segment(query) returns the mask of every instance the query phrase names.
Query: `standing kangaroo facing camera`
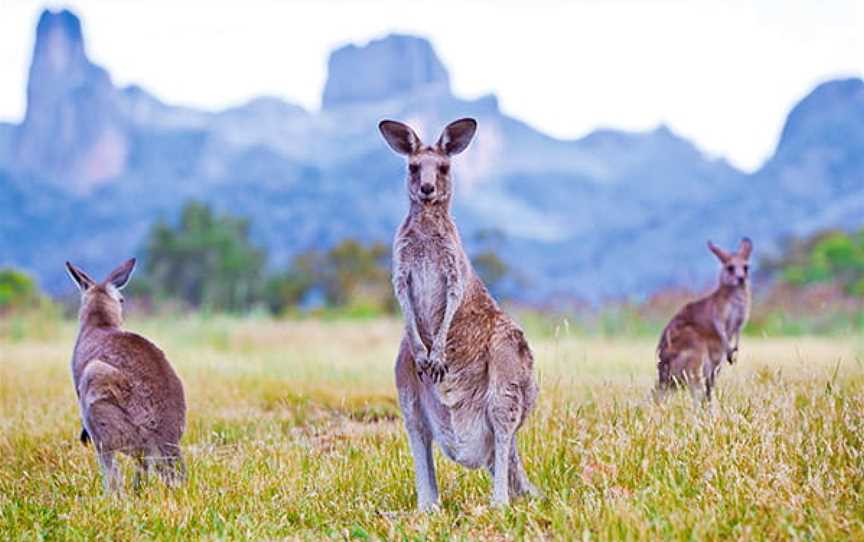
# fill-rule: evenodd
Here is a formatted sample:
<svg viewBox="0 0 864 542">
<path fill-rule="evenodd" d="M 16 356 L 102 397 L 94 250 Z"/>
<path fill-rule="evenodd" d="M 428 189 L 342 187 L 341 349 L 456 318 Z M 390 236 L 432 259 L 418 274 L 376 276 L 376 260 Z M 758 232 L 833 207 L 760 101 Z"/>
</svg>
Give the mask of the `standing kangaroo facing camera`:
<svg viewBox="0 0 864 542">
<path fill-rule="evenodd" d="M 136 460 L 135 489 L 139 488 L 143 478 L 152 466 L 166 483 L 174 486 L 186 477 L 179 444 L 185 425 L 186 406 L 182 384 L 161 350 L 142 336 L 121 329 L 123 297 L 120 292 L 128 282 L 135 265 L 134 257 L 118 267 L 102 282 L 97 282 L 68 261 L 65 267 L 81 292 L 80 326 L 71 364 L 74 385 L 77 393 L 83 427 L 81 442 L 93 441 L 103 473 L 104 486 L 107 493 L 122 492 L 122 475 L 114 461 L 116 452 L 124 452 Z"/>
<path fill-rule="evenodd" d="M 449 158 L 465 150 L 476 131 L 477 121 L 465 118 L 449 124 L 434 146 L 424 145 L 410 126 L 385 119 L 378 127 L 391 149 L 408 158 L 407 189 L 410 202 L 409 212 L 396 234 L 393 251 L 393 284 L 406 324 L 395 368 L 396 386 L 415 467 L 415 478 L 419 509 L 426 510 L 437 508 L 439 498 L 431 446 L 434 440 L 447 457 L 468 468 L 487 467 L 493 478 L 492 505 L 507 505 L 511 495 L 539 494 L 527 477 L 516 444 L 516 434 L 537 400 L 538 388 L 534 378 L 532 353 L 519 326 L 500 309 L 474 271 L 466 255 L 449 209 L 453 192 Z"/>
<path fill-rule="evenodd" d="M 697 301 L 689 303 L 679 310 L 662 332 L 657 349 L 659 359 L 656 398 L 661 398 L 670 390 L 681 384 L 686 383 L 695 399 L 704 391 L 703 400 L 710 401 L 716 377 L 724 359 L 731 365 L 735 363 L 739 344 L 741 330 L 749 317 L 751 302 L 751 294 L 749 276 L 749 261 L 752 251 L 752 242 L 747 238 L 743 238 L 736 253 L 728 253 L 709 241 L 708 246 L 722 264 L 717 288 L 709 295 Z"/>
</svg>

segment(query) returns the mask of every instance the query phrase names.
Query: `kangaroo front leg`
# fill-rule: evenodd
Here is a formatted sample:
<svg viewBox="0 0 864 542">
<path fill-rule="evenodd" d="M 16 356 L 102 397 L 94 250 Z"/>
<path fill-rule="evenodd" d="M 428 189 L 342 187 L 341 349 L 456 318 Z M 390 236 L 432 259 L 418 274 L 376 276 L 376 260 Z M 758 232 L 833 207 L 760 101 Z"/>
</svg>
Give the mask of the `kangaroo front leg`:
<svg viewBox="0 0 864 542">
<path fill-rule="evenodd" d="M 409 340 L 414 361 L 421 372 L 425 372 L 429 367 L 429 356 L 428 351 L 421 338 L 418 328 L 416 314 L 410 294 L 410 274 L 403 270 L 402 266 L 397 266 L 394 273 L 393 282 L 395 294 L 405 319 L 407 336 Z"/>
<path fill-rule="evenodd" d="M 446 356 L 446 347 L 448 334 L 455 314 L 462 301 L 464 294 L 464 284 L 454 264 L 452 271 L 445 276 L 446 284 L 446 302 L 445 309 L 441 324 L 433 340 L 430 356 L 430 372 L 433 382 L 440 382 L 448 370 Z"/>
</svg>

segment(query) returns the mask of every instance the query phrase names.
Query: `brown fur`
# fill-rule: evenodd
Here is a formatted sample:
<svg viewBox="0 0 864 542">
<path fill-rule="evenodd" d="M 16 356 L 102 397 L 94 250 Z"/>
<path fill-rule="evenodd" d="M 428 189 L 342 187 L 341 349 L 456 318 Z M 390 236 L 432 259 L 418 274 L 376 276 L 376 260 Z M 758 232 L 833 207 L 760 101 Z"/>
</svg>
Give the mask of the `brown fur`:
<svg viewBox="0 0 864 542">
<path fill-rule="evenodd" d="M 657 351 L 659 359 L 657 392 L 659 397 L 679 385 L 686 383 L 695 397 L 703 393 L 705 401 L 710 401 L 716 378 L 724 358 L 731 364 L 735 362 L 741 331 L 749 316 L 751 300 L 749 273 L 749 259 L 753 245 L 746 237 L 742 241 L 738 252 L 733 254 L 728 253 L 709 242 L 709 247 L 722 263 L 718 287 L 708 296 L 688 304 L 679 310 L 662 332 Z"/>
<path fill-rule="evenodd" d="M 521 328 L 500 309 L 470 265 L 451 215 L 452 183 L 450 176 L 450 156 L 464 150 L 474 133 L 476 122 L 469 118 L 450 123 L 435 146 L 425 146 L 408 126 L 391 121 L 382 122 L 379 128 L 393 149 L 407 156 L 409 166 L 407 184 L 410 203 L 409 213 L 397 233 L 394 243 L 393 287 L 407 322 L 396 365 L 396 382 L 406 428 L 414 459 L 419 508 L 428 509 L 437 506 L 438 494 L 430 445 L 434 440 L 448 457 L 470 468 L 486 466 L 494 477 L 493 504 L 507 504 L 510 494 L 536 494 L 525 473 L 517 448 L 515 435 L 536 402 L 538 390 L 533 374 L 533 358 Z"/>
<path fill-rule="evenodd" d="M 106 491 L 121 491 L 122 478 L 114 462 L 115 452 L 124 452 L 137 460 L 136 487 L 152 465 L 169 484 L 179 482 L 185 474 L 179 443 L 184 430 L 186 407 L 182 384 L 162 351 L 144 337 L 121 329 L 123 300 L 120 290 L 126 284 L 134 266 L 134 258 L 117 269 L 103 282 L 97 283 L 74 265 L 67 263 L 67 270 L 82 291 L 82 303 L 79 315 L 80 327 L 71 363 L 72 374 L 84 427 L 81 436 L 82 443 L 92 438 L 102 466 Z"/>
</svg>

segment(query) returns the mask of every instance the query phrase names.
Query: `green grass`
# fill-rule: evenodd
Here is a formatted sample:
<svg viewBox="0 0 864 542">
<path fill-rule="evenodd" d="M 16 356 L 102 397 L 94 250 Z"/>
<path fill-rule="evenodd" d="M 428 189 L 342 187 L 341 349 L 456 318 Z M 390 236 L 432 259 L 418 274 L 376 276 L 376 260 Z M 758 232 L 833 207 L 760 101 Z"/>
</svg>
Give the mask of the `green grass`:
<svg viewBox="0 0 864 542">
<path fill-rule="evenodd" d="M 649 399 L 654 376 L 653 338 L 577 338 L 561 328 L 554 334 L 530 334 L 542 387 L 539 406 L 519 435 L 529 477 L 547 494 L 543 500 L 519 500 L 503 511 L 489 508 L 490 481 L 485 472 L 465 470 L 436 453 L 443 511 L 429 515 L 416 513 L 412 466 L 396 403 L 392 367 L 401 327 L 397 321 L 281 321 L 214 317 L 134 322 L 129 325 L 162 345 L 185 382 L 190 413 L 184 447 L 189 469 L 188 483 L 171 491 L 152 478 L 138 497 L 131 494 L 131 463 L 125 462 L 130 495 L 121 499 L 104 497 L 93 449 L 78 443 L 79 422 L 68 364 L 76 329 L 69 323 L 30 336 L 22 332 L 0 341 L 0 540 L 104 539 L 469 539 L 615 539 L 864 540 L 864 380 L 860 341 L 857 337 L 768 339 L 744 338 L 739 364 L 720 374 L 718 402 L 707 412 L 681 396 L 658 408 Z"/>
</svg>

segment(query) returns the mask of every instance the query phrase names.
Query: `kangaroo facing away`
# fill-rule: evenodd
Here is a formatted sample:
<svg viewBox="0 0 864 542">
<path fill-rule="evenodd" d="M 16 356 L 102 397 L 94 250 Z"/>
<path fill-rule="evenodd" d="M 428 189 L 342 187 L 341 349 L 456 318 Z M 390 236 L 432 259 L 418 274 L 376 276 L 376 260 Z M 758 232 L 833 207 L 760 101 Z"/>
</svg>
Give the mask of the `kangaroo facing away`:
<svg viewBox="0 0 864 542">
<path fill-rule="evenodd" d="M 80 326 L 71 364 L 73 381 L 78 398 L 83 428 L 81 435 L 82 442 L 93 441 L 103 473 L 103 480 L 106 492 L 122 492 L 123 480 L 114 456 L 118 452 L 129 454 L 137 463 L 134 488 L 139 488 L 151 466 L 168 485 L 176 485 L 186 477 L 179 444 L 185 425 L 186 406 L 182 384 L 161 350 L 142 336 L 121 329 L 123 297 L 120 292 L 129 280 L 135 265 L 134 257 L 118 267 L 102 282 L 97 282 L 71 263 L 66 263 L 67 271 L 81 291 Z"/>
<path fill-rule="evenodd" d="M 656 395 L 658 399 L 677 386 L 686 383 L 694 398 L 710 401 L 716 377 L 725 358 L 731 366 L 736 360 L 741 331 L 749 316 L 751 301 L 749 274 L 749 259 L 752 252 L 752 242 L 747 238 L 742 238 L 737 253 L 728 253 L 709 241 L 708 246 L 722 264 L 717 288 L 708 296 L 686 305 L 678 311 L 663 331 L 657 348 L 658 358 L 658 381 Z"/>
<path fill-rule="evenodd" d="M 408 158 L 407 185 L 410 210 L 396 234 L 393 251 L 393 286 L 407 324 L 394 369 L 400 405 L 414 462 L 418 507 L 425 511 L 438 506 L 438 492 L 431 446 L 434 440 L 447 457 L 469 468 L 487 467 L 493 478 L 493 505 L 506 505 L 511 495 L 539 494 L 527 477 L 516 444 L 516 434 L 537 400 L 538 388 L 533 375 L 533 356 L 521 329 L 500 309 L 474 271 L 466 255 L 449 209 L 453 192 L 450 170 L 450 157 L 465 150 L 476 131 L 477 121 L 465 118 L 449 124 L 434 146 L 424 145 L 410 126 L 385 119 L 378 127 L 392 149 Z"/>
</svg>

